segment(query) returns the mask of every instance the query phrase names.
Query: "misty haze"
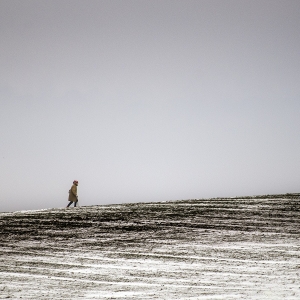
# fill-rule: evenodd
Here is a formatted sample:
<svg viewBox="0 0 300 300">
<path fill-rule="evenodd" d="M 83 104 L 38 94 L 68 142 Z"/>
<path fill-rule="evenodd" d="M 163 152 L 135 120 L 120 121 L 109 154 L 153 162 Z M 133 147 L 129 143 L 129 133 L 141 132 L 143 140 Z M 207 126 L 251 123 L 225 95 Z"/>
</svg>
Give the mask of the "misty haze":
<svg viewBox="0 0 300 300">
<path fill-rule="evenodd" d="M 68 191 L 73 180 L 80 181 L 78 193 L 82 205 L 93 205 L 255 195 L 299 192 L 300 146 L 299 130 L 300 60 L 300 2 L 291 0 L 284 1 L 158 0 L 145 1 L 93 0 L 86 1 L 72 0 L 1 0 L 0 5 L 0 76 L 0 179 L 1 183 L 0 208 L 1 212 L 66 206 Z"/>
</svg>

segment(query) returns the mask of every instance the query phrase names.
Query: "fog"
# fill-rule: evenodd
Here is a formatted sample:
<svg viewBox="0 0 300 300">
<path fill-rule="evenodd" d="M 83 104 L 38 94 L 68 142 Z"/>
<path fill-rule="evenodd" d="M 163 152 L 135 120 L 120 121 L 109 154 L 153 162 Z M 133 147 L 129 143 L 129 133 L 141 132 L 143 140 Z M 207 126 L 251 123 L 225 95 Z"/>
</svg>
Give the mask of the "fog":
<svg viewBox="0 0 300 300">
<path fill-rule="evenodd" d="M 169 200 L 299 192 L 300 146 L 299 130 L 300 60 L 300 1 L 190 1 L 163 0 L 151 1 L 87 1 L 1 0 L 0 5 L 0 181 L 0 211 L 62 207 L 67 205 L 68 192 L 74 179 L 79 181 L 78 192 L 81 205 L 133 202 L 164 201 Z"/>
</svg>

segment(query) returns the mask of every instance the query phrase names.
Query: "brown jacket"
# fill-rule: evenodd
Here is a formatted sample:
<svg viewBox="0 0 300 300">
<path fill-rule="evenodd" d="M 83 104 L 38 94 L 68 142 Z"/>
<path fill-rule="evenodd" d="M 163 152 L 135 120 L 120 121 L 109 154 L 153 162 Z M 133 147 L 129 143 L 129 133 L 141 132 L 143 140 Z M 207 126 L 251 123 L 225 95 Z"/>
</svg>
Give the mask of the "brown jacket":
<svg viewBox="0 0 300 300">
<path fill-rule="evenodd" d="M 74 183 L 69 191 L 69 196 L 68 201 L 70 201 L 74 202 L 78 201 L 77 188 L 77 187 Z"/>
</svg>

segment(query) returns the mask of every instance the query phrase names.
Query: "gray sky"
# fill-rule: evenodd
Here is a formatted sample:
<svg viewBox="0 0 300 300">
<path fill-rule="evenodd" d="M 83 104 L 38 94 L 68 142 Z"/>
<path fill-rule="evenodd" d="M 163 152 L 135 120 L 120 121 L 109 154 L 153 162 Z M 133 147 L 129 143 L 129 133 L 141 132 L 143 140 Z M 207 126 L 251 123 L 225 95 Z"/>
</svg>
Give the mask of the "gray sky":
<svg viewBox="0 0 300 300">
<path fill-rule="evenodd" d="M 0 211 L 6 211 L 66 206 L 69 188 L 75 178 L 79 181 L 78 193 L 82 206 L 112 203 L 156 201 L 227 196 L 299 192 L 300 176 L 300 115 L 300 1 L 278 0 L 218 0 L 153 0 L 100 1 L 52 0 L 0 0 L 0 180 Z"/>
</svg>

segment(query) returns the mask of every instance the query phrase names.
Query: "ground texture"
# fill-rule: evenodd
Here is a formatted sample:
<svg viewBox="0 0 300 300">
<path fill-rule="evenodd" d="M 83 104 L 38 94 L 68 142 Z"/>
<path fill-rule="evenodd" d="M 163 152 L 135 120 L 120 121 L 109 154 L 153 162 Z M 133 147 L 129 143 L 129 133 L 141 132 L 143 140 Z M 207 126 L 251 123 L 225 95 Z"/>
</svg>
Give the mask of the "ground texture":
<svg viewBox="0 0 300 300">
<path fill-rule="evenodd" d="M 97 206 L 63 209 L 54 209 L 8 213 L 0 213 L 0 298 L 25 299 L 169 299 L 300 299 L 300 211 L 298 195 L 269 196 L 248 198 L 193 200 L 157 203 L 144 203 L 106 206 Z"/>
</svg>

